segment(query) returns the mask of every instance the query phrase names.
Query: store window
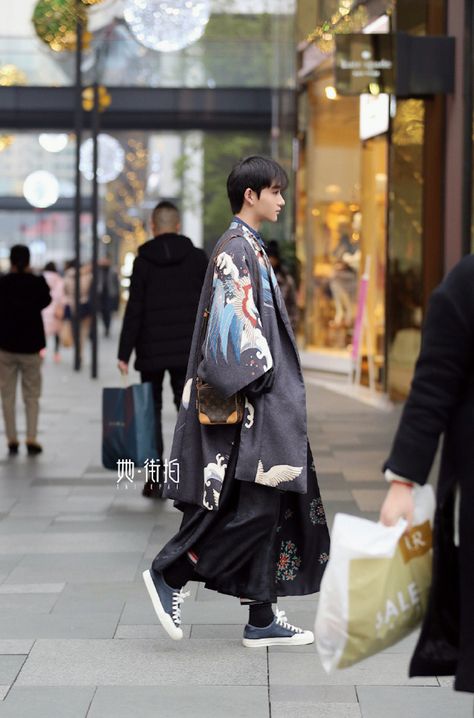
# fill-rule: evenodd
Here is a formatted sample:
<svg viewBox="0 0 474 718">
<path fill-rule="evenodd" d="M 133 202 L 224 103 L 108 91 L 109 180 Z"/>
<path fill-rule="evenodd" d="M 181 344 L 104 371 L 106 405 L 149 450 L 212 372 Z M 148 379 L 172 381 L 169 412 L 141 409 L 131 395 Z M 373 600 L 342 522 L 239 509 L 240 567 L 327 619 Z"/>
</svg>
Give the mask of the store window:
<svg viewBox="0 0 474 718">
<path fill-rule="evenodd" d="M 389 228 L 389 280 L 387 297 L 388 305 L 387 319 L 388 323 L 388 391 L 393 398 L 402 398 L 407 395 L 413 374 L 413 368 L 420 349 L 423 312 L 422 244 L 423 182 L 424 101 L 411 99 L 398 102 L 396 115 L 393 121 L 390 165 L 391 169 L 391 193 L 393 200 L 390 205 Z"/>
<path fill-rule="evenodd" d="M 305 209 L 305 232 L 298 231 L 300 257 L 303 263 L 303 289 L 306 312 L 303 330 L 304 349 L 348 361 L 354 335 L 359 283 L 365 271 L 369 276 L 366 312 L 367 322 L 363 338 L 363 353 L 371 358 L 376 369 L 376 379 L 381 389 L 384 383 L 385 279 L 387 184 L 387 142 L 386 135 L 360 140 L 360 97 L 339 97 L 328 79 L 320 78 L 309 87 L 308 131 L 303 167 L 306 195 L 303 199 Z M 304 183 L 299 176 L 299 187 Z"/>
</svg>

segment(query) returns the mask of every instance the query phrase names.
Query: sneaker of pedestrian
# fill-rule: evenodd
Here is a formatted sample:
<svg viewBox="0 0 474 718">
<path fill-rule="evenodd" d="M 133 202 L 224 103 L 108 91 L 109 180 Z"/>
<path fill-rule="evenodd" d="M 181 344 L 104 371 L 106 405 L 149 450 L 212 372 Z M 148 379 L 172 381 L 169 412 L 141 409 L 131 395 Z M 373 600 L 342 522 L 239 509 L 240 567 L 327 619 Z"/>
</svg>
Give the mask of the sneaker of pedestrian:
<svg viewBox="0 0 474 718">
<path fill-rule="evenodd" d="M 143 572 L 143 578 L 155 611 L 161 624 L 170 637 L 174 640 L 181 640 L 183 637 L 183 632 L 181 626 L 181 605 L 185 599 L 190 595 L 190 592 L 185 592 L 182 588 L 178 590 L 172 588 L 166 583 L 162 574 L 152 569 Z"/>
<path fill-rule="evenodd" d="M 19 447 L 19 442 L 17 441 L 12 441 L 8 442 L 8 452 L 10 456 L 18 455 Z"/>
<path fill-rule="evenodd" d="M 314 642 L 314 636 L 312 632 L 292 625 L 288 621 L 284 610 L 277 610 L 274 619 L 270 625 L 266 627 L 255 627 L 248 624 L 245 626 L 243 638 L 243 645 L 250 648 L 259 647 L 265 647 L 279 645 L 293 645 L 297 646 L 310 644 Z"/>
<path fill-rule="evenodd" d="M 26 444 L 27 452 L 29 456 L 35 456 L 43 452 L 43 448 L 38 442 L 34 441 L 27 441 Z"/>
</svg>

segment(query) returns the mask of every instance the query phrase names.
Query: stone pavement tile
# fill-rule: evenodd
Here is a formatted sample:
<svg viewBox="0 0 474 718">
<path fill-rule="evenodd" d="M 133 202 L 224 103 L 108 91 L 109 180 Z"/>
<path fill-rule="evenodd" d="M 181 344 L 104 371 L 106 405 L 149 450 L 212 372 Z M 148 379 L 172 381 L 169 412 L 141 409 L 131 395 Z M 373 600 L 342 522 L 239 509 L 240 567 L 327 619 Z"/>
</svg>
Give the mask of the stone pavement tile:
<svg viewBox="0 0 474 718">
<path fill-rule="evenodd" d="M 452 688 L 454 683 L 454 677 L 450 676 L 438 676 L 437 678 L 439 683 L 441 687 L 445 687 Z"/>
<path fill-rule="evenodd" d="M 15 685 L 10 691 L 5 700 L 0 703 L 0 718 L 85 718 L 95 691 L 94 687 L 19 687 Z"/>
<path fill-rule="evenodd" d="M 382 488 L 375 488 L 372 490 L 361 490 L 353 489 L 352 492 L 354 499 L 361 510 L 366 511 L 378 511 L 381 507 L 387 491 L 382 484 Z"/>
<path fill-rule="evenodd" d="M 358 703 L 311 703 L 289 702 L 281 703 L 272 701 L 271 706 L 271 718 L 360 718 L 361 714 Z"/>
<path fill-rule="evenodd" d="M 119 611 L 115 614 L 91 613 L 72 616 L 67 615 L 43 614 L 16 614 L 9 617 L 0 616 L 0 636 L 4 639 L 26 639 L 49 638 L 55 639 L 64 638 L 112 638 L 115 632 L 119 617 Z"/>
<path fill-rule="evenodd" d="M 229 639 L 242 641 L 244 624 L 214 625 L 196 625 L 196 624 L 191 627 L 190 639 Z"/>
<path fill-rule="evenodd" d="M 37 640 L 17 680 L 17 685 L 78 685 L 179 686 L 180 691 L 184 685 L 232 685 L 236 686 L 267 685 L 267 652 L 247 651 L 236 641 L 201 640 L 181 642 L 144 639 L 118 640 Z"/>
<path fill-rule="evenodd" d="M 287 685 L 276 685 L 271 687 L 270 692 L 270 699 L 272 703 L 283 703 L 287 702 L 296 703 L 320 704 L 325 703 L 358 703 L 355 686 L 311 686 L 313 685 L 295 687 Z"/>
<path fill-rule="evenodd" d="M 203 602 L 186 600 L 182 607 L 182 619 L 184 624 L 228 624 L 232 623 L 243 625 L 247 622 L 248 610 L 240 605 L 239 600 L 235 598 L 233 608 L 228 602 L 218 601 L 207 601 Z M 144 594 L 142 598 L 127 602 L 121 618 L 122 623 L 133 625 L 134 624 L 153 623 L 157 618 L 148 595 Z"/>
<path fill-rule="evenodd" d="M 53 534 L 68 533 L 72 531 L 79 533 L 100 532 L 102 533 L 122 531 L 127 532 L 135 532 L 147 535 L 150 541 L 149 534 L 154 526 L 155 520 L 152 516 L 148 517 L 132 516 L 122 517 L 118 526 L 116 518 L 111 518 L 105 515 L 100 515 L 85 521 L 82 516 L 75 516 L 73 520 L 71 516 L 59 516 L 49 523 L 47 533 Z"/>
<path fill-rule="evenodd" d="M 408 687 L 372 686 L 357 686 L 357 691 L 363 718 L 400 718 L 400 716 L 406 716 L 410 718 L 446 718 L 446 716 L 454 716 L 458 718 L 472 718 L 472 712 L 473 698 L 471 694 L 456 692 L 448 688 L 421 688 L 413 686 Z"/>
<path fill-rule="evenodd" d="M 38 533 L 45 531 L 47 527 L 51 524 L 51 518 L 17 518 L 9 516 L 0 521 L 0 534 L 6 534 L 11 535 L 17 533 L 35 532 Z"/>
<path fill-rule="evenodd" d="M 24 662 L 27 657 L 26 655 L 10 654 L 0 655 L 0 684 L 5 685 L 13 683 Z"/>
<path fill-rule="evenodd" d="M 29 594 L 21 593 L 19 594 L 0 594 L 0 616 L 4 617 L 9 616 L 9 617 L 16 616 L 20 614 L 49 614 L 54 605 L 58 599 L 58 594 Z"/>
<path fill-rule="evenodd" d="M 76 553 L 62 554 L 39 554 L 23 557 L 19 564 L 9 575 L 6 583 L 47 582 L 95 582 L 118 581 L 132 581 L 134 577 L 141 558 L 141 553 L 105 553 L 99 554 Z"/>
<path fill-rule="evenodd" d="M 122 532 L 118 525 L 116 532 L 98 533 L 100 532 L 78 533 L 73 532 L 57 534 L 45 533 L 39 534 L 16 534 L 4 537 L 0 543 L 0 554 L 23 553 L 27 554 L 50 553 L 74 553 L 79 546 L 82 553 L 144 552 L 147 542 L 147 533 L 131 532 Z"/>
<path fill-rule="evenodd" d="M 0 638 L 0 655 L 13 654 L 21 654 L 25 655 L 29 653 L 34 643 L 34 640 L 22 639 L 6 639 Z"/>
<path fill-rule="evenodd" d="M 324 502 L 348 502 L 353 503 L 354 499 L 351 492 L 350 488 L 343 489 L 339 489 L 325 488 L 321 487 L 321 492 Z"/>
<path fill-rule="evenodd" d="M 142 718 L 224 718 L 269 718 L 267 687 L 214 686 L 211 693 L 206 686 L 182 686 L 178 688 L 166 686 L 152 687 L 98 687 L 87 718 L 128 718 L 135 716 Z"/>
<path fill-rule="evenodd" d="M 13 507 L 18 503 L 18 499 L 14 498 L 0 497 L 0 513 L 4 513 L 6 514 L 10 513 Z"/>
<path fill-rule="evenodd" d="M 79 498 L 70 497 L 66 498 L 49 498 L 42 501 L 27 499 L 18 501 L 14 507 L 10 512 L 11 516 L 26 517 L 30 516 L 37 517 L 54 516 L 58 514 L 89 512 L 96 513 L 105 512 L 109 508 L 110 502 L 110 498 Z M 2 509 L 0 504 L 0 511 Z"/>
<path fill-rule="evenodd" d="M 0 594 L 57 594 L 62 592 L 66 585 L 65 583 L 32 583 L 28 584 L 6 584 L 0 585 Z"/>
<path fill-rule="evenodd" d="M 97 613 L 113 611 L 114 612 L 121 612 L 127 599 L 134 600 L 142 596 L 144 587 L 140 583 L 124 582 L 98 582 L 96 583 L 68 583 L 58 600 L 52 612 L 53 614 L 66 613 L 75 613 L 84 614 L 88 612 Z"/>
<path fill-rule="evenodd" d="M 302 685 L 409 685 L 439 686 L 436 678 L 432 677 L 408 679 L 408 671 L 409 655 L 399 654 L 378 654 L 350 668 L 333 672 L 328 675 L 323 669 L 317 654 L 298 653 L 297 647 L 290 660 L 288 653 L 269 652 L 270 684 Z"/>
<path fill-rule="evenodd" d="M 166 639 L 171 640 L 156 618 L 157 623 L 153 625 L 148 624 L 138 625 L 137 624 L 133 625 L 119 624 L 114 637 L 116 639 Z M 190 639 L 191 626 L 182 625 L 183 634 L 185 639 Z M 210 636 L 202 636 L 206 638 Z"/>
<path fill-rule="evenodd" d="M 10 688 L 10 686 L 8 685 L 0 685 L 0 701 L 4 701 L 3 700 L 7 694 Z"/>
</svg>

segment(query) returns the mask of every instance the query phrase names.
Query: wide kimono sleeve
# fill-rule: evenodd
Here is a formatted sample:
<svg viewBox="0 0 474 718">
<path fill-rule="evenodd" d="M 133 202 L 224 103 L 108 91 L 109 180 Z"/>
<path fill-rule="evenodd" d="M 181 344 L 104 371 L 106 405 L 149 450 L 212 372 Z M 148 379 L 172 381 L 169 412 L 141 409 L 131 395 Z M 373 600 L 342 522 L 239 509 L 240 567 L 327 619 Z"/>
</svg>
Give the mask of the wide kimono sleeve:
<svg viewBox="0 0 474 718">
<path fill-rule="evenodd" d="M 259 274 L 258 261 L 255 255 L 249 255 L 253 250 L 246 242 L 238 238 L 228 243 L 223 251 L 216 255 L 213 279 L 212 299 L 207 327 L 202 347 L 202 359 L 198 367 L 198 376 L 216 389 L 226 397 L 242 389 L 261 377 L 273 368 L 273 360 L 257 306 Z"/>
</svg>

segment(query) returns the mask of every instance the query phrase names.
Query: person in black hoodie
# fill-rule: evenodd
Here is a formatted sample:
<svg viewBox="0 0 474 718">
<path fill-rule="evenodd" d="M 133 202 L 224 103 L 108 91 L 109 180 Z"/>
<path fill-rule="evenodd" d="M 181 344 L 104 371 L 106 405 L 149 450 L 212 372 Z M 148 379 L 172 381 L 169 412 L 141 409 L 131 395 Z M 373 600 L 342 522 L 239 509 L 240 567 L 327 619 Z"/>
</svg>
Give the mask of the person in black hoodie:
<svg viewBox="0 0 474 718">
<path fill-rule="evenodd" d="M 26 446 L 29 456 L 41 453 L 43 447 L 36 441 L 39 410 L 39 399 L 41 392 L 41 363 L 40 350 L 44 348 L 46 343 L 41 312 L 51 301 L 50 290 L 43 276 L 33 276 L 29 267 L 30 257 L 29 249 L 24 245 L 14 245 L 10 251 L 11 272 L 0 278 L 0 306 L 4 309 L 0 314 L 0 385 L 2 406 L 8 445 L 9 455 L 17 455 L 19 446 L 17 435 L 15 408 L 18 376 L 21 375 L 22 391 L 26 414 Z"/>
<path fill-rule="evenodd" d="M 152 229 L 154 237 L 140 247 L 132 272 L 129 298 L 124 317 L 118 349 L 118 367 L 122 373 L 127 374 L 130 357 L 134 349 L 136 354 L 135 367 L 140 373 L 142 382 L 152 382 L 155 408 L 157 460 L 162 464 L 163 444 L 161 421 L 162 399 L 162 385 L 165 372 L 169 371 L 176 409 L 180 406 L 195 320 L 202 286 L 207 267 L 207 257 L 204 251 L 195 247 L 190 239 L 180 234 L 180 217 L 176 206 L 170 202 L 162 201 L 154 209 L 152 215 Z M 143 495 L 151 497 L 160 497 L 162 486 L 149 480 L 144 484 Z"/>
</svg>

